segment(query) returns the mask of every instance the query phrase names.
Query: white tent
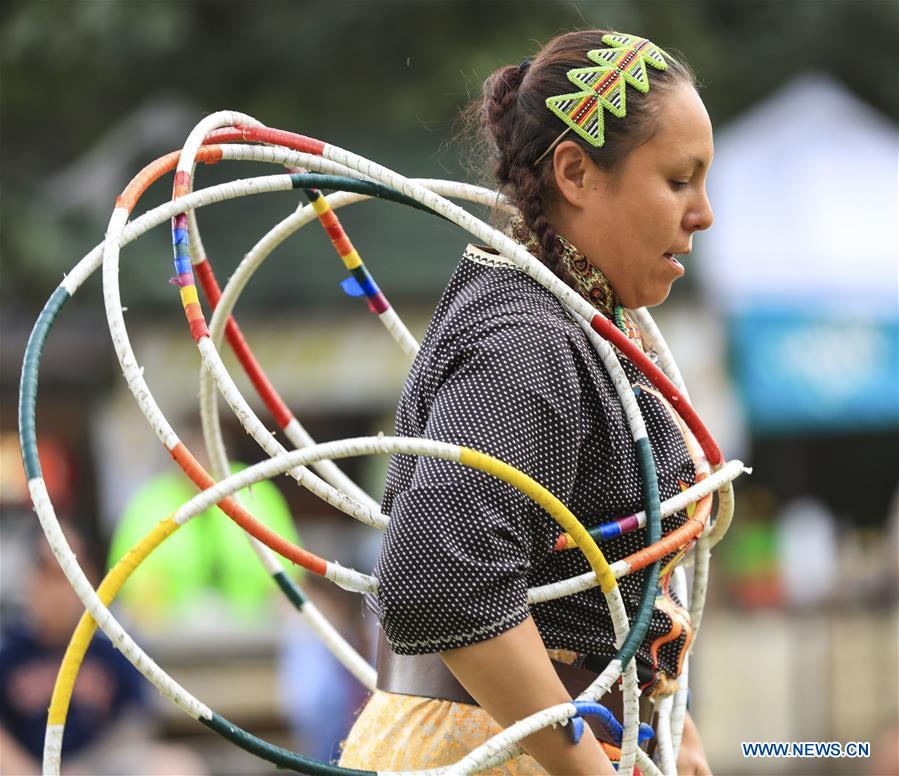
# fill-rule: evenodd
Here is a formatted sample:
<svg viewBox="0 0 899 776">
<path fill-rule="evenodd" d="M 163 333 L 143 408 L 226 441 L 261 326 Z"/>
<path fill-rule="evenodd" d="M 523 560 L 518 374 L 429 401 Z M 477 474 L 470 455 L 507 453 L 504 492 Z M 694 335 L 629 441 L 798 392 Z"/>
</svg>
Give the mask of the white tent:
<svg viewBox="0 0 899 776">
<path fill-rule="evenodd" d="M 821 312 L 866 310 L 880 317 L 895 317 L 897 301 L 897 162 L 899 158 L 899 133 L 896 126 L 829 77 L 804 74 L 724 128 L 716 137 L 716 154 L 707 185 L 716 217 L 714 227 L 698 241 L 703 260 L 696 264 L 706 292 L 726 311 L 735 312 L 762 305 L 814 306 Z"/>
</svg>

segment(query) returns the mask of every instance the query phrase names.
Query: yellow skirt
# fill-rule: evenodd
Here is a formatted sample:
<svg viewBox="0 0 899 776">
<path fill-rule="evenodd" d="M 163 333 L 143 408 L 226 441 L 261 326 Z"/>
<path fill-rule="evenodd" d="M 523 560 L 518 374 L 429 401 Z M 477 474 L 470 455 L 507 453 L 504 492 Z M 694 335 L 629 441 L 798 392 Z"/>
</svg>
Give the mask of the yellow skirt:
<svg viewBox="0 0 899 776">
<path fill-rule="evenodd" d="M 361 712 L 343 745 L 339 765 L 350 768 L 397 771 L 426 769 L 447 766 L 455 763 L 503 729 L 480 707 L 451 701 L 395 694 L 376 690 Z M 497 767 L 484 772 L 496 776 L 537 776 L 547 773 L 531 756 L 523 754 Z"/>
</svg>

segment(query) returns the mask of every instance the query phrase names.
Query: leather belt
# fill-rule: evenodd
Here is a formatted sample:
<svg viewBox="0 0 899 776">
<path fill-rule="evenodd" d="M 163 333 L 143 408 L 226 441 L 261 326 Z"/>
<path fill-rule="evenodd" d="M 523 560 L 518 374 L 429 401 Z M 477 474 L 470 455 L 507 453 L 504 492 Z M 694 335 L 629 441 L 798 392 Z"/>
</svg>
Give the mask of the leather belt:
<svg viewBox="0 0 899 776">
<path fill-rule="evenodd" d="M 377 689 L 392 693 L 444 700 L 478 706 L 477 702 L 463 687 L 448 668 L 438 653 L 418 655 L 398 655 L 391 650 L 382 631 L 380 631 L 377 654 Z M 584 662 L 587 667 L 578 667 L 552 660 L 553 666 L 566 689 L 573 699 L 577 697 L 609 663 L 612 658 L 601 656 L 589 656 Z M 621 721 L 622 717 L 622 693 L 614 688 L 599 700 Z M 649 722 L 654 710 L 647 697 L 640 696 L 640 720 Z M 603 729 L 593 717 L 585 717 L 596 735 L 608 741 Z M 642 686 L 647 680 L 647 669 L 638 664 L 638 680 Z"/>
</svg>

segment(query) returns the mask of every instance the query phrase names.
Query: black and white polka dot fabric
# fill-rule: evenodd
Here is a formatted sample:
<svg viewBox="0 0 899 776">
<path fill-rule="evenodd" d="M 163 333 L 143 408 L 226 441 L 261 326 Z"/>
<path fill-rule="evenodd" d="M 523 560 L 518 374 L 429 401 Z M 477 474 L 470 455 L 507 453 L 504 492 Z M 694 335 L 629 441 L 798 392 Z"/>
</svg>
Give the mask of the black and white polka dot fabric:
<svg viewBox="0 0 899 776">
<path fill-rule="evenodd" d="M 627 422 L 612 382 L 582 330 L 548 291 L 502 258 L 470 245 L 441 299 L 402 392 L 396 419 L 396 435 L 435 439 L 463 445 L 497 457 L 530 475 L 562 500 L 587 527 L 644 509 L 638 460 Z M 452 462 L 398 455 L 390 460 L 382 508 L 391 518 L 374 572 L 379 581 L 378 597 L 368 596 L 368 605 L 377 613 L 392 649 L 399 654 L 423 654 L 471 644 L 496 636 L 526 619 L 527 589 L 590 571 L 579 550 L 551 551 L 561 530 L 555 521 L 531 500 L 496 478 Z M 612 623 L 602 593 L 597 588 L 534 606 L 531 611 L 547 648 L 571 650 L 586 655 L 615 655 Z M 654 454 L 662 500 L 680 492 L 679 481 L 692 485 L 696 473 L 679 429 L 659 399 L 643 390 L 637 395 Z M 646 668 L 654 665 L 649 645 L 671 630 L 671 618 L 657 607 L 637 658 Z M 646 537 L 642 529 L 601 544 L 610 563 L 643 548 Z M 655 666 L 674 677 L 685 638 L 683 634 L 659 648 Z M 619 581 L 629 616 L 634 617 L 643 586 L 643 571 Z M 640 371 L 624 358 L 620 359 L 632 383 L 650 384 Z M 662 521 L 665 534 L 685 522 L 681 512 Z"/>
</svg>

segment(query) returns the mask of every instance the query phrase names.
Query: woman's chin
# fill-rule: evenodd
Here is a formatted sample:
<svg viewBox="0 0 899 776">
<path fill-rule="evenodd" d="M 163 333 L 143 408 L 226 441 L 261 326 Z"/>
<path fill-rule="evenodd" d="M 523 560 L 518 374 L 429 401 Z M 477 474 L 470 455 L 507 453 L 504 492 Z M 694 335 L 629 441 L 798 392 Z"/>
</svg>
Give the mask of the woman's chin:
<svg viewBox="0 0 899 776">
<path fill-rule="evenodd" d="M 633 297 L 634 304 L 630 304 L 622 298 L 621 301 L 622 305 L 629 309 L 636 309 L 642 307 L 648 308 L 657 306 L 663 303 L 669 296 L 673 283 L 668 283 L 662 287 L 637 295 Z"/>
</svg>

